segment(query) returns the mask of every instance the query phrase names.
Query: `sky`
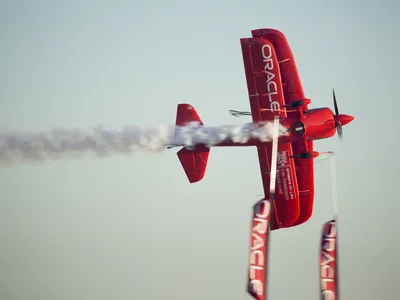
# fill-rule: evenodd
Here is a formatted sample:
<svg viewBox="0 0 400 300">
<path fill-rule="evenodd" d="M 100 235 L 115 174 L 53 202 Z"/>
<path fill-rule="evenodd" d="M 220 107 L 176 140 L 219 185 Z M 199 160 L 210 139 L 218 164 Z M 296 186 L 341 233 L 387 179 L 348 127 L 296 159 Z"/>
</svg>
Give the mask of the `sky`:
<svg viewBox="0 0 400 300">
<path fill-rule="evenodd" d="M 355 120 L 345 127 L 342 142 L 337 136 L 314 143 L 317 151 L 334 151 L 336 155 L 339 210 L 340 276 L 341 299 L 396 299 L 399 241 L 397 220 L 400 207 L 396 187 L 400 162 L 397 155 L 396 137 L 400 27 L 397 14 L 400 5 L 394 1 L 257 1 L 160 1 L 0 1 L 0 130 L 47 130 L 57 127 L 86 127 L 101 124 L 117 129 L 126 124 L 145 126 L 163 123 L 174 124 L 177 103 L 191 103 L 206 125 L 237 124 L 249 122 L 248 117 L 236 118 L 229 115 L 228 109 L 249 110 L 249 105 L 239 38 L 250 37 L 251 29 L 276 28 L 286 35 L 294 55 L 306 96 L 312 99 L 311 107 L 333 107 L 331 88 L 335 88 L 340 112 L 354 116 Z M 197 184 L 189 184 L 173 149 L 156 154 L 137 152 L 127 157 L 119 156 L 100 158 L 93 155 L 83 158 L 23 164 L 0 168 L 0 299 L 9 300 L 194 299 L 251 299 L 246 290 L 251 207 L 260 197 L 262 187 L 257 155 L 255 148 L 212 148 L 205 178 Z M 315 164 L 315 204 L 313 217 L 304 225 L 271 233 L 269 299 L 319 299 L 318 255 L 322 224 L 332 218 L 329 160 Z"/>
</svg>

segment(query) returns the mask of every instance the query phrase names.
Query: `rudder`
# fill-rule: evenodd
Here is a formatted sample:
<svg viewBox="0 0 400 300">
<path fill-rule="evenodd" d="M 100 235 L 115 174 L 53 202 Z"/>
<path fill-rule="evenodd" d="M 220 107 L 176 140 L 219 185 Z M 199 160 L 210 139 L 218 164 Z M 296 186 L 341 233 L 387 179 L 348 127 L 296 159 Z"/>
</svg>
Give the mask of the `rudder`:
<svg viewBox="0 0 400 300">
<path fill-rule="evenodd" d="M 190 183 L 194 183 L 202 180 L 205 174 L 208 160 L 209 154 L 210 149 L 204 146 L 196 147 L 195 151 L 184 148 L 177 152 L 177 155 L 183 168 Z M 177 110 L 176 121 L 176 126 L 184 126 L 191 122 L 198 122 L 202 125 L 204 125 L 197 112 L 193 106 L 189 104 L 178 104 Z"/>
</svg>

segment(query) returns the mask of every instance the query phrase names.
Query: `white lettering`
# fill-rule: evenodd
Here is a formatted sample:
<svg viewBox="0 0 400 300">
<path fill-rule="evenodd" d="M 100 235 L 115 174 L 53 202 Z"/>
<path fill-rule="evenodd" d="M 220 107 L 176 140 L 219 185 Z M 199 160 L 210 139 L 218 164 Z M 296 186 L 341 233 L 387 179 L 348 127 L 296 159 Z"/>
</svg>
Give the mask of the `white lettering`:
<svg viewBox="0 0 400 300">
<path fill-rule="evenodd" d="M 333 283 L 335 284 L 335 269 L 334 269 L 336 245 L 336 225 L 335 221 L 331 221 L 324 229 L 323 233 L 323 237 L 321 247 L 321 251 L 322 259 L 320 268 L 321 280 L 322 299 L 329 300 L 335 300 L 335 291 L 332 290 L 330 285 Z"/>
<path fill-rule="evenodd" d="M 273 85 L 276 92 L 277 90 L 277 86 L 275 82 L 273 81 L 269 82 L 268 81 L 267 86 L 268 90 L 271 90 L 270 85 Z"/>
<path fill-rule="evenodd" d="M 329 290 L 326 290 L 322 292 L 322 300 L 336 300 L 335 297 L 335 293 L 333 291 Z"/>
<path fill-rule="evenodd" d="M 265 234 L 267 230 L 268 222 L 267 220 L 260 218 L 255 218 L 254 221 L 259 222 L 253 227 L 253 231 L 255 231 L 259 234 Z"/>
<path fill-rule="evenodd" d="M 277 111 L 280 110 L 280 105 L 279 101 L 273 100 L 274 96 L 278 94 L 278 87 L 275 81 L 274 82 L 275 75 L 274 62 L 272 56 L 272 50 L 270 45 L 268 44 L 267 44 L 262 46 L 262 50 L 263 62 L 265 63 L 264 67 L 264 71 L 267 76 L 267 82 L 266 80 L 267 88 L 267 93 L 270 104 L 270 108 L 271 112 Z"/>
<path fill-rule="evenodd" d="M 262 295 L 263 293 L 263 284 L 260 280 L 254 279 L 250 281 L 250 291 L 258 295 Z"/>
<path fill-rule="evenodd" d="M 284 167 L 287 163 L 287 151 L 281 151 L 279 152 L 278 153 L 278 166 L 280 167 Z"/>
<path fill-rule="evenodd" d="M 262 237 L 258 234 L 253 232 L 252 234 L 253 240 L 251 248 L 251 251 L 257 250 L 262 247 L 264 246 L 264 241 Z"/>
<path fill-rule="evenodd" d="M 270 46 L 271 45 L 266 44 L 262 46 L 262 54 L 264 59 L 266 60 L 271 58 L 272 56 L 272 50 Z M 266 53 L 265 49 L 266 50 L 267 48 L 268 52 Z"/>
<path fill-rule="evenodd" d="M 281 109 L 280 108 L 280 106 L 279 102 L 275 101 L 273 101 L 270 106 L 272 111 L 277 110 Z"/>
<path fill-rule="evenodd" d="M 250 279 L 253 280 L 255 279 L 256 275 L 256 271 L 259 270 L 257 271 L 262 271 L 263 269 L 263 267 L 254 265 L 250 265 Z"/>
<path fill-rule="evenodd" d="M 264 265 L 264 255 L 262 251 L 260 250 L 254 250 L 256 251 L 252 251 L 250 255 L 250 264 L 255 265 Z M 259 259 L 258 260 L 258 264 L 256 261 L 256 257 L 258 254 Z"/>
<path fill-rule="evenodd" d="M 265 218 L 269 215 L 270 211 L 270 202 L 265 200 L 262 201 L 262 202 L 257 205 L 255 209 L 256 213 L 256 217 L 261 218 Z M 264 209 L 264 211 L 261 215 L 260 212 L 262 206 Z"/>
<path fill-rule="evenodd" d="M 279 171 L 277 177 L 277 189 L 281 195 L 282 194 L 285 198 L 285 200 L 294 199 L 293 186 L 291 168 L 288 162 L 288 158 L 289 154 L 287 150 L 286 150 L 278 152 L 277 165 L 277 167 Z"/>
<path fill-rule="evenodd" d="M 254 209 L 254 213 L 251 237 L 250 254 L 249 281 L 249 291 L 258 295 L 262 295 L 264 292 L 264 266 L 266 258 L 266 234 L 268 229 L 268 225 L 270 210 L 271 209 L 269 200 L 264 200 L 259 202 Z"/>
<path fill-rule="evenodd" d="M 275 75 L 275 74 L 268 71 L 264 72 L 267 74 L 267 79 L 266 83 L 267 81 L 268 91 L 269 89 L 269 85 L 268 83 L 272 82 L 270 81 L 274 79 Z M 276 84 L 275 85 L 276 87 Z"/>
</svg>

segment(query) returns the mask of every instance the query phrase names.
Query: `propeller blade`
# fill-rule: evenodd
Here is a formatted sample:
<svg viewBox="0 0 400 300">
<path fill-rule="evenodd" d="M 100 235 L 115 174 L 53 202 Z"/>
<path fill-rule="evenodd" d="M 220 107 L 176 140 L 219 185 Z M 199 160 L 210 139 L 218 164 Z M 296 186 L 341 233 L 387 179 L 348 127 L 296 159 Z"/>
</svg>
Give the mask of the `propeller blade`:
<svg viewBox="0 0 400 300">
<path fill-rule="evenodd" d="M 339 123 L 337 123 L 336 126 L 337 132 L 340 139 L 344 138 L 343 137 L 343 134 L 342 125 Z"/>
<path fill-rule="evenodd" d="M 335 94 L 334 89 L 333 90 L 333 98 L 335 111 L 335 115 L 338 115 L 339 113 L 338 107 Z"/>
</svg>

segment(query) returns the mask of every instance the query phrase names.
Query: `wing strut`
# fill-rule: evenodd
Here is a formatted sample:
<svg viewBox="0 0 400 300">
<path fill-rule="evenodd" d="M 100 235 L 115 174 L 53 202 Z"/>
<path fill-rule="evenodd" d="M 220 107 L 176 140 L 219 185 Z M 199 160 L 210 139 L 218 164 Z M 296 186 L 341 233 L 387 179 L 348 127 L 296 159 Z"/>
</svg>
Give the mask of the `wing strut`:
<svg viewBox="0 0 400 300">
<path fill-rule="evenodd" d="M 268 224 L 266 242 L 267 254 L 265 259 L 266 261 L 265 275 L 266 279 L 265 286 L 265 300 L 267 300 L 267 296 L 268 290 L 267 291 L 269 258 L 268 252 L 269 254 L 270 226 L 270 222 L 274 214 L 275 187 L 276 185 L 277 161 L 278 144 L 279 126 L 279 116 L 275 116 L 274 120 L 273 129 L 272 151 L 271 162 L 270 186 L 269 196 L 270 208 L 269 220 Z"/>
<path fill-rule="evenodd" d="M 274 120 L 273 131 L 272 151 L 271 166 L 270 187 L 270 191 L 269 198 L 271 202 L 271 205 L 273 205 L 272 201 L 273 202 L 275 194 L 276 177 L 277 167 L 277 158 L 278 144 L 279 124 L 279 117 L 275 116 Z"/>
</svg>

